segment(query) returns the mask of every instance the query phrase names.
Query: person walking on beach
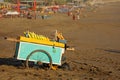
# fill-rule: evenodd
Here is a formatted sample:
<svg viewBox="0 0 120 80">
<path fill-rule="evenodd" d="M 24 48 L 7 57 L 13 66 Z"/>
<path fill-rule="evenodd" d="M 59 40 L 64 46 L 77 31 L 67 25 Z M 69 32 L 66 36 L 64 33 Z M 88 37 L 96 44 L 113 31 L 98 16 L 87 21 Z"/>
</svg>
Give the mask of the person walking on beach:
<svg viewBox="0 0 120 80">
<path fill-rule="evenodd" d="M 77 18 L 79 21 L 80 17 L 79 14 L 77 14 Z"/>
<path fill-rule="evenodd" d="M 78 21 L 80 18 L 80 9 L 78 9 L 76 13 Z"/>
<path fill-rule="evenodd" d="M 75 20 L 75 14 L 73 14 L 73 20 Z"/>
<path fill-rule="evenodd" d="M 1 19 L 3 17 L 1 13 L 0 16 Z"/>
<path fill-rule="evenodd" d="M 68 16 L 70 16 L 70 12 L 68 11 L 67 15 L 68 13 Z"/>
</svg>

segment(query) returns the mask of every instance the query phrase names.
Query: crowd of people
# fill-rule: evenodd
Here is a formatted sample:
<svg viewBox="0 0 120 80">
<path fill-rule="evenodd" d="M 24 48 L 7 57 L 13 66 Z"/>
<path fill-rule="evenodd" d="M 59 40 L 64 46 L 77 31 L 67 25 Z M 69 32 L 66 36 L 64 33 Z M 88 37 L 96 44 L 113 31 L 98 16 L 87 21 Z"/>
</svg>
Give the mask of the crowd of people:
<svg viewBox="0 0 120 80">
<path fill-rule="evenodd" d="M 7 17 L 12 16 L 12 17 L 16 16 L 21 18 L 34 19 L 39 18 L 43 19 L 47 19 L 48 18 L 54 14 L 59 13 L 65 13 L 69 16 L 71 16 L 73 20 L 78 20 L 82 18 L 80 17 L 84 14 L 83 13 L 86 9 L 86 7 L 78 7 L 80 6 L 76 7 L 73 5 L 74 6 L 65 5 L 61 5 L 63 6 L 59 5 L 59 7 L 56 7 L 52 6 L 54 7 L 41 8 L 36 10 L 32 10 L 28 9 L 20 10 L 17 15 L 15 14 L 11 14 L 7 15 L 5 14 L 11 10 L 9 10 L 8 10 L 5 8 L 0 10 L 0 18 L 5 17 Z M 16 10 L 12 10 L 13 11 L 18 11 Z"/>
</svg>

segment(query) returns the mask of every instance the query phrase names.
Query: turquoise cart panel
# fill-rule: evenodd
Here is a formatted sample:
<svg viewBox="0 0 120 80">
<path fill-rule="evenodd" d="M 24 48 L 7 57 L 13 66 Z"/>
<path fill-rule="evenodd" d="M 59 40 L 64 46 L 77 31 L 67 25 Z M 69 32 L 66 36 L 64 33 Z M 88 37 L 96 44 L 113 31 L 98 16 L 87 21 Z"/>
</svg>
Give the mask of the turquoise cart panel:
<svg viewBox="0 0 120 80">
<path fill-rule="evenodd" d="M 49 53 L 52 59 L 52 64 L 54 64 L 61 65 L 61 61 L 62 55 L 64 51 L 64 48 L 52 46 L 45 45 L 32 43 L 26 42 L 19 42 L 17 43 L 16 44 L 16 50 L 15 55 L 18 60 L 26 60 L 27 56 L 32 52 L 36 50 L 43 50 Z M 34 53 L 30 58 L 29 61 L 36 61 L 34 62 L 39 61 L 40 61 L 44 63 L 49 63 L 49 57 L 45 54 L 42 52 L 38 52 Z"/>
</svg>

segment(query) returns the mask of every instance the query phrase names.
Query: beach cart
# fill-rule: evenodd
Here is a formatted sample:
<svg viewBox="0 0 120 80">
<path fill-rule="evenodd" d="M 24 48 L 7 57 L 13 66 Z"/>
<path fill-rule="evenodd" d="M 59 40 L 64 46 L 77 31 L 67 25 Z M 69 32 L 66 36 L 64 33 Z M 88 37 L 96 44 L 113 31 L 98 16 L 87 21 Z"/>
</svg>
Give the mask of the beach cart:
<svg viewBox="0 0 120 80">
<path fill-rule="evenodd" d="M 57 38 L 57 40 L 51 40 L 48 38 L 41 35 L 36 35 L 36 34 L 31 32 L 27 32 L 26 34 L 25 32 L 25 36 L 19 36 L 19 38 L 17 39 L 6 38 L 9 40 L 16 41 L 16 44 L 15 57 L 18 61 L 19 60 L 25 61 L 25 65 L 28 69 L 31 65 L 32 63 L 32 65 L 35 64 L 40 64 L 44 65 L 42 64 L 47 64 L 47 67 L 52 68 L 54 64 L 55 65 L 61 66 L 62 62 L 61 64 L 62 55 L 64 54 L 66 45 L 66 39 L 65 41 L 61 35 L 59 35 L 55 38 Z"/>
</svg>

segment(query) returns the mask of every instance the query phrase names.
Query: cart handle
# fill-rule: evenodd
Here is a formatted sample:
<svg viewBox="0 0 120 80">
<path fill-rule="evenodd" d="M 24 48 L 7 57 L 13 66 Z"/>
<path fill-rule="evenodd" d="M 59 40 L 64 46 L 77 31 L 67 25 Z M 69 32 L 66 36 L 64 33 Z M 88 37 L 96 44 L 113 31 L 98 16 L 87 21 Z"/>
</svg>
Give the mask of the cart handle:
<svg viewBox="0 0 120 80">
<path fill-rule="evenodd" d="M 4 37 L 5 41 L 6 40 L 17 42 L 19 42 L 21 41 L 15 38 L 12 38 Z"/>
</svg>

